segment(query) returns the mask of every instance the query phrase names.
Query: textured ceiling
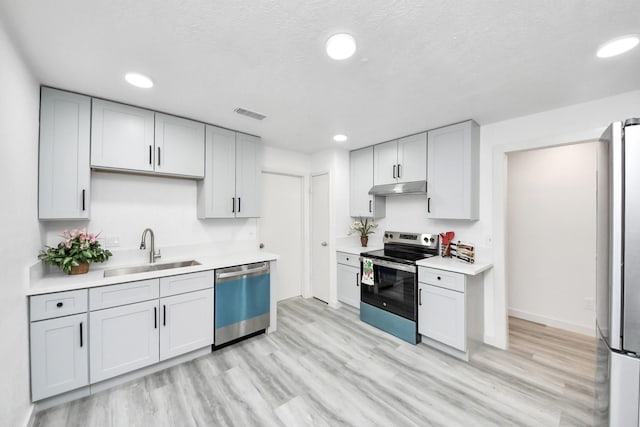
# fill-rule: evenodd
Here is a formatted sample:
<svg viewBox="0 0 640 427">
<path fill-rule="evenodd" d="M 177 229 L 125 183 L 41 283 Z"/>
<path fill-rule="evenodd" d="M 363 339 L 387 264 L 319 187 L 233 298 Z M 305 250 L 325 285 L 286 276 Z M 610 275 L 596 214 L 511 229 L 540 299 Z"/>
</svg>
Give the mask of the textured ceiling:
<svg viewBox="0 0 640 427">
<path fill-rule="evenodd" d="M 640 88 L 640 48 L 618 58 L 599 60 L 594 55 L 599 44 L 615 36 L 640 32 L 640 9 L 636 0 L 410 1 L 353 0 L 278 1 L 152 0 L 0 0 L 0 17 L 38 79 L 44 84 L 177 114 L 262 136 L 266 144 L 310 153 L 337 145 L 351 149 L 471 118 L 484 124 Z M 327 37 L 342 30 L 354 34 L 359 47 L 354 57 L 340 63 L 329 59 L 323 51 Z M 157 85 L 151 90 L 135 89 L 124 82 L 123 73 L 134 70 L 151 76 Z M 260 122 L 233 113 L 238 106 L 268 115 Z M 330 138 L 338 132 L 350 136 L 348 143 L 334 143 Z"/>
</svg>

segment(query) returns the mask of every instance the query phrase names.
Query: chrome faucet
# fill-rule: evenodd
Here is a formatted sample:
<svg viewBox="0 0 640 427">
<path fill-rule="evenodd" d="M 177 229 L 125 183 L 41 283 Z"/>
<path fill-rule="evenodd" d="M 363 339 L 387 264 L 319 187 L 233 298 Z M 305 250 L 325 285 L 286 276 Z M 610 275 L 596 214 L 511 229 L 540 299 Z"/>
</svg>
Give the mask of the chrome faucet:
<svg viewBox="0 0 640 427">
<path fill-rule="evenodd" d="M 149 232 L 151 239 L 150 248 L 149 261 L 152 265 L 157 258 L 161 258 L 160 250 L 155 251 L 155 243 L 154 232 L 150 228 L 146 228 L 143 232 L 140 247 L 141 251 L 142 250 L 146 249 L 146 240 L 145 240 L 147 232 Z"/>
</svg>

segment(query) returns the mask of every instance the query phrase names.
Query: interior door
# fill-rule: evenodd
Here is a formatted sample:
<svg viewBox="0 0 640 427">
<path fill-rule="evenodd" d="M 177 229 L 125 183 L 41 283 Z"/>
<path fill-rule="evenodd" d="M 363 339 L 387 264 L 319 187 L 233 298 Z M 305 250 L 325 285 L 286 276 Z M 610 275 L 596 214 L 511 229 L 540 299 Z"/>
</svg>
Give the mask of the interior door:
<svg viewBox="0 0 640 427">
<path fill-rule="evenodd" d="M 278 301 L 301 295 L 304 262 L 303 255 L 303 178 L 299 176 L 288 175 L 268 172 L 263 172 L 262 183 L 262 213 L 259 223 L 260 241 L 266 251 L 279 254 L 278 265 L 279 265 L 276 295 Z"/>
<path fill-rule="evenodd" d="M 311 280 L 312 296 L 325 302 L 329 302 L 329 248 L 328 244 L 329 232 L 329 174 L 326 174 L 312 176 L 311 205 Z"/>
</svg>

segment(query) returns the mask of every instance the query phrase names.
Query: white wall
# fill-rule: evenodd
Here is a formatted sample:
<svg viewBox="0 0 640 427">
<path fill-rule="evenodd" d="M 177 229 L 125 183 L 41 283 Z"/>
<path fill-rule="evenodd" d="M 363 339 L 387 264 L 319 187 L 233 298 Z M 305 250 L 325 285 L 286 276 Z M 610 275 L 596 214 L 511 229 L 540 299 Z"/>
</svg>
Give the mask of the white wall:
<svg viewBox="0 0 640 427">
<path fill-rule="evenodd" d="M 26 291 L 28 286 L 27 267 L 36 261 L 36 256 L 40 246 L 40 233 L 37 217 L 37 204 L 39 87 L 36 81 L 10 41 L 0 21 L 0 150 L 0 198 L 2 205 L 0 212 L 0 311 L 0 398 L 0 426 L 18 426 L 25 425 L 31 413 L 28 338 L 28 317 Z"/>
<path fill-rule="evenodd" d="M 560 328 L 593 336 L 595 332 L 595 312 L 592 306 L 595 300 L 596 170 L 596 142 L 517 152 L 508 154 L 507 215 L 507 282 L 509 315 Z"/>
</svg>

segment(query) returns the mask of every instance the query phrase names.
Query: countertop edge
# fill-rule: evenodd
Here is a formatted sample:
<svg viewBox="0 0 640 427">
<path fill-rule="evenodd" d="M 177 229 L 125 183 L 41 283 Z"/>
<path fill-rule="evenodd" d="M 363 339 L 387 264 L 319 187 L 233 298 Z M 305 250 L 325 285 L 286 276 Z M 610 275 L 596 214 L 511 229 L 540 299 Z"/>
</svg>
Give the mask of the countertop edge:
<svg viewBox="0 0 640 427">
<path fill-rule="evenodd" d="M 473 264 L 469 264 L 452 258 L 434 257 L 418 261 L 417 264 L 419 266 L 458 273 L 474 276 L 484 272 L 492 268 L 493 266 L 492 262 L 482 261 L 477 261 Z"/>
</svg>

